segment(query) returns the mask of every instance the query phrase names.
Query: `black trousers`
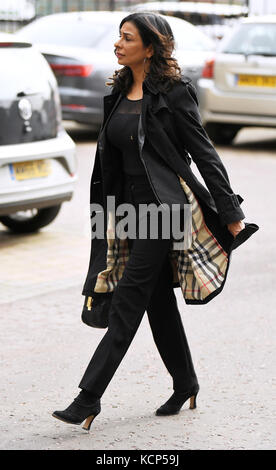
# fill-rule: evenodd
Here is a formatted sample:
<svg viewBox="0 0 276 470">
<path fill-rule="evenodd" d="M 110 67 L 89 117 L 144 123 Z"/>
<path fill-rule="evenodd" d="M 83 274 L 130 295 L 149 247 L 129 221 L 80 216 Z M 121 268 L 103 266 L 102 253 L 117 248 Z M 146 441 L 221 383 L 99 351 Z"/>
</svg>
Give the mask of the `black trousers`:
<svg viewBox="0 0 276 470">
<path fill-rule="evenodd" d="M 179 391 L 186 391 L 197 383 L 197 379 L 173 288 L 172 286 L 173 274 L 168 255 L 172 240 L 159 237 L 156 239 L 129 239 L 130 255 L 122 276 L 114 291 L 111 305 L 108 329 L 95 351 L 79 385 L 80 388 L 89 392 L 97 398 L 101 397 L 126 353 L 146 311 L 154 340 L 163 361 L 173 380 L 173 389 Z M 157 202 L 145 176 L 134 176 L 126 175 L 124 188 L 125 202 L 131 202 L 137 209 L 139 203 Z"/>
</svg>

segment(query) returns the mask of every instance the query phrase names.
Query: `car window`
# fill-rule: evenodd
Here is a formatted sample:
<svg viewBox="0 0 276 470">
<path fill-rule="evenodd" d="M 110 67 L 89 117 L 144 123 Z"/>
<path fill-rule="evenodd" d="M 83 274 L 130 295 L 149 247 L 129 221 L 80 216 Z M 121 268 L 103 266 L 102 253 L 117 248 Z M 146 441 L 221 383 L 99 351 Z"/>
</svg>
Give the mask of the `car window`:
<svg viewBox="0 0 276 470">
<path fill-rule="evenodd" d="M 195 27 L 191 27 L 183 22 L 183 25 L 177 24 L 170 24 L 175 38 L 176 44 L 176 48 L 185 51 L 206 51 L 215 49 L 215 45 L 213 41 L 199 30 Z"/>
<path fill-rule="evenodd" d="M 64 18 L 43 18 L 40 20 L 32 23 L 21 30 L 18 34 L 19 35 L 34 43 L 44 43 L 77 47 L 94 47 L 109 31 L 110 25 L 96 22 L 89 22 L 74 18 L 64 20 Z"/>
<path fill-rule="evenodd" d="M 34 94 L 37 93 L 41 93 L 49 95 L 50 89 L 48 82 L 55 80 L 47 63 L 43 57 L 36 51 L 29 49 L 31 48 L 21 49 L 23 48 L 15 49 L 0 47 L 0 60 L 2 64 L 5 64 L 1 71 L 0 78 L 0 98 L 10 99 L 14 99 L 18 93 L 22 92 Z M 45 80 L 41 78 L 45 76 Z"/>
<path fill-rule="evenodd" d="M 236 54 L 251 54 L 272 55 L 276 55 L 276 24 L 243 24 L 238 27 L 235 32 L 226 38 L 221 45 L 220 52 Z"/>
<path fill-rule="evenodd" d="M 115 25 L 109 25 L 108 30 L 104 35 L 100 38 L 98 46 L 100 50 L 108 52 L 112 52 L 114 49 L 114 43 L 119 40 L 119 23 Z"/>
</svg>

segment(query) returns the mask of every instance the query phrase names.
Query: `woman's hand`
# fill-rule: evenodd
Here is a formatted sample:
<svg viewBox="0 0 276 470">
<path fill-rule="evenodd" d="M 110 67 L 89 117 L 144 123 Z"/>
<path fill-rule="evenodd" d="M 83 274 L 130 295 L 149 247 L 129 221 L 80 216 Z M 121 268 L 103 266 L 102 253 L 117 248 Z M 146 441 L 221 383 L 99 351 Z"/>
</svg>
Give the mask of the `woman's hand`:
<svg viewBox="0 0 276 470">
<path fill-rule="evenodd" d="M 229 230 L 234 237 L 236 237 L 239 232 L 245 228 L 245 225 L 243 221 L 241 220 L 239 221 L 233 222 L 229 224 L 227 224 L 227 226 Z"/>
</svg>

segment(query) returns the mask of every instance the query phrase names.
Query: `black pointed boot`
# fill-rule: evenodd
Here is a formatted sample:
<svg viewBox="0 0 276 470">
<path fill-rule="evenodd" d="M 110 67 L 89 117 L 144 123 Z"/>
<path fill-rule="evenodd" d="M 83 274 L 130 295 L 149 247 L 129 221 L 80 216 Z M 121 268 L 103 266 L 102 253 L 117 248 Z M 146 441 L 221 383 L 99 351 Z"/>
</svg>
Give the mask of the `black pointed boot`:
<svg viewBox="0 0 276 470">
<path fill-rule="evenodd" d="M 100 399 L 94 399 L 91 402 L 91 397 L 86 391 L 81 391 L 79 395 L 74 400 L 65 410 L 59 411 L 54 411 L 52 416 L 66 423 L 79 425 L 85 420 L 86 420 L 82 428 L 89 431 L 92 423 L 96 416 L 100 413 L 101 409 Z"/>
</svg>

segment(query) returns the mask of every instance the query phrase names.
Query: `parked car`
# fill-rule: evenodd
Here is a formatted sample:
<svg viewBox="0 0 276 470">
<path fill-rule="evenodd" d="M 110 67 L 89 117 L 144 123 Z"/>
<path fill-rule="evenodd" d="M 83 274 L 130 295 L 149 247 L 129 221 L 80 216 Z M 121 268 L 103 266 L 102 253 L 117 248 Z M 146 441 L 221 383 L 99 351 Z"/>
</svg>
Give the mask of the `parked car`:
<svg viewBox="0 0 276 470">
<path fill-rule="evenodd" d="M 276 127 L 276 15 L 261 17 L 250 17 L 246 19 L 230 34 L 223 40 L 214 59 L 206 63 L 202 73 L 202 77 L 198 83 L 200 106 L 202 120 L 209 136 L 217 144 L 230 144 L 240 129 L 246 126 L 269 127 Z"/>
<path fill-rule="evenodd" d="M 105 84 L 113 74 L 120 66 L 114 53 L 114 44 L 119 36 L 119 25 L 122 19 L 127 16 L 129 12 L 92 11 L 94 12 L 75 12 L 55 14 L 40 18 L 23 28 L 17 33 L 18 37 L 25 38 L 35 44 L 44 55 L 53 69 L 58 82 L 62 105 L 63 119 L 92 124 L 98 129 L 102 120 L 102 97 L 110 92 Z M 175 55 L 182 69 L 183 74 L 191 78 L 195 85 L 200 76 L 205 61 L 213 52 L 215 48 L 215 43 L 195 27 L 186 21 L 172 17 L 166 17 L 175 35 L 177 46 Z"/>
<path fill-rule="evenodd" d="M 46 60 L 31 44 L 21 41 L 12 35 L 0 33 L 0 61 L 2 65 L 0 79 L 0 222 L 15 232 L 32 232 L 50 223 L 57 215 L 63 202 L 71 200 L 76 177 L 75 145 L 62 126 L 60 102 L 57 83 L 53 73 Z"/>
</svg>

